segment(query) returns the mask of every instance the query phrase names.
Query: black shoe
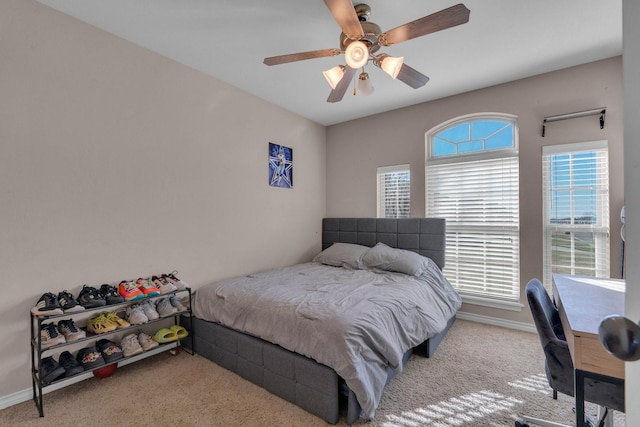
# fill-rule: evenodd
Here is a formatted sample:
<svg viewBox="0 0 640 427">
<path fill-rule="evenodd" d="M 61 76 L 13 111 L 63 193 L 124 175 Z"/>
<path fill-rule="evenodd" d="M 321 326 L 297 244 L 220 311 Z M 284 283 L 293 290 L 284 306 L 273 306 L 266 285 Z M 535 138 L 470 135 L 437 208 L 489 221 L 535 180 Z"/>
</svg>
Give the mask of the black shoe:
<svg viewBox="0 0 640 427">
<path fill-rule="evenodd" d="M 55 294 L 51 293 L 44 293 L 40 298 L 35 306 L 31 310 L 34 315 L 39 316 L 47 316 L 58 315 L 63 314 L 63 311 L 59 304 L 58 299 Z"/>
<path fill-rule="evenodd" d="M 112 286 L 108 284 L 103 284 L 100 288 L 100 293 L 106 301 L 107 305 L 117 304 L 125 302 L 124 297 L 119 294 L 115 286 Z"/>
<path fill-rule="evenodd" d="M 97 342 L 97 347 L 107 364 L 117 360 L 123 358 L 123 353 L 122 349 L 113 342 L 106 339 L 102 339 Z"/>
<path fill-rule="evenodd" d="M 86 308 L 93 308 L 105 306 L 106 302 L 100 293 L 96 288 L 89 286 L 85 284 L 79 294 L 78 300 L 81 305 Z"/>
<path fill-rule="evenodd" d="M 82 349 L 78 352 L 77 361 L 83 366 L 84 370 L 91 370 L 98 367 L 105 365 L 105 361 L 101 354 L 95 346 Z"/>
<path fill-rule="evenodd" d="M 84 368 L 69 351 L 64 351 L 66 352 L 61 353 L 59 357 L 59 362 L 61 366 L 65 369 L 64 378 L 69 377 L 80 373 L 84 371 Z"/>
<path fill-rule="evenodd" d="M 83 311 L 84 307 L 79 304 L 73 296 L 72 294 L 65 290 L 59 293 L 57 299 L 58 297 L 59 304 L 65 313 L 77 312 L 78 311 Z"/>
<path fill-rule="evenodd" d="M 65 369 L 51 356 L 47 356 L 41 360 L 40 371 L 40 377 L 42 385 L 47 385 L 54 381 L 65 373 Z"/>
</svg>

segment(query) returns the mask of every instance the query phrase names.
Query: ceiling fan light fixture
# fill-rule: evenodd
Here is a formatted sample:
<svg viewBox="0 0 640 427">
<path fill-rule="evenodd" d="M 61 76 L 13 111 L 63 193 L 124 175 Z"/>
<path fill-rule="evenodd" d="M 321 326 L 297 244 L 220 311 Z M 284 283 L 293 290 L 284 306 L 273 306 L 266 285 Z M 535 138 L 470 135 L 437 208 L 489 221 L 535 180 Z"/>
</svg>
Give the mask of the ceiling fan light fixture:
<svg viewBox="0 0 640 427">
<path fill-rule="evenodd" d="M 367 46 L 364 42 L 360 41 L 352 41 L 347 47 L 345 51 L 345 55 L 346 61 L 349 67 L 356 69 L 361 68 L 366 64 L 369 58 L 369 50 Z"/>
<path fill-rule="evenodd" d="M 329 70 L 322 72 L 325 78 L 333 90 L 337 85 L 344 76 L 344 66 L 340 65 L 334 67 Z"/>
<path fill-rule="evenodd" d="M 370 81 L 368 73 L 363 72 L 359 75 L 358 86 L 358 90 L 357 94 L 359 95 L 366 96 L 370 95 L 374 92 L 374 88 Z"/>
<path fill-rule="evenodd" d="M 392 57 L 384 54 L 380 61 L 380 68 L 388 74 L 394 79 L 398 76 L 403 64 L 403 57 Z"/>
</svg>

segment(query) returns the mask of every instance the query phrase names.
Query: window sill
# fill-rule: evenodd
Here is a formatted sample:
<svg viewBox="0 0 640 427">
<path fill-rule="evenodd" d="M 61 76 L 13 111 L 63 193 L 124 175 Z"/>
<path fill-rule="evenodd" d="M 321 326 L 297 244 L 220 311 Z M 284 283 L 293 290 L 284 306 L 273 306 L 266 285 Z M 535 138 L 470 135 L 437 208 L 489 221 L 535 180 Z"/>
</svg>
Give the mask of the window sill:
<svg viewBox="0 0 640 427">
<path fill-rule="evenodd" d="M 499 300 L 476 296 L 465 295 L 461 295 L 463 303 L 488 307 L 518 312 L 522 311 L 523 304 L 513 301 L 507 301 Z"/>
</svg>

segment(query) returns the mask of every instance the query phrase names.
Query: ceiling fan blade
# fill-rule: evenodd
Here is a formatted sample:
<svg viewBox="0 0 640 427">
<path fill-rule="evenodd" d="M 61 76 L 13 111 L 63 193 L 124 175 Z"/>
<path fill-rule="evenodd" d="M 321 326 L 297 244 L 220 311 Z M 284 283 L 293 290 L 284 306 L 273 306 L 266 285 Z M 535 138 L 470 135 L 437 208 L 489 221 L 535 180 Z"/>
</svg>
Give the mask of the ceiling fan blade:
<svg viewBox="0 0 640 427">
<path fill-rule="evenodd" d="M 324 0 L 324 1 L 338 24 L 345 35 L 361 37 L 364 35 L 363 30 L 351 0 Z"/>
<path fill-rule="evenodd" d="M 355 74 L 357 70 L 348 66 L 345 66 L 344 73 L 343 77 L 336 86 L 336 88 L 332 90 L 328 98 L 327 97 L 327 102 L 333 103 L 341 101 Z"/>
<path fill-rule="evenodd" d="M 427 16 L 418 19 L 380 34 L 378 41 L 379 45 L 388 46 L 432 33 L 469 22 L 470 11 L 462 4 L 456 5 Z"/>
<path fill-rule="evenodd" d="M 270 57 L 265 58 L 263 62 L 264 64 L 269 66 L 298 61 L 303 60 L 339 55 L 342 52 L 338 49 L 325 49 L 321 50 L 302 52 Z"/>
<path fill-rule="evenodd" d="M 423 86 L 429 81 L 429 77 L 421 73 L 404 63 L 401 68 L 396 78 L 400 80 L 406 84 L 414 89 L 419 88 Z"/>
</svg>

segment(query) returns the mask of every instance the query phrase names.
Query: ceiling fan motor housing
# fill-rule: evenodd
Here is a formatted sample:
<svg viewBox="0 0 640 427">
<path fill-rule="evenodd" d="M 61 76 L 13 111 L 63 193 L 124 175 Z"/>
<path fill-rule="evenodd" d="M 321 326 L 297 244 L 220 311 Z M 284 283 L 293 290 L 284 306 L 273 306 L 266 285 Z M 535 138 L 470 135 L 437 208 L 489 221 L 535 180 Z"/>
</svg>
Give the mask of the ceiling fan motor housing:
<svg viewBox="0 0 640 427">
<path fill-rule="evenodd" d="M 353 41 L 361 40 L 367 44 L 371 49 L 372 45 L 376 51 L 380 46 L 374 46 L 377 43 L 378 37 L 382 32 L 381 28 L 377 24 L 368 21 L 371 13 L 371 9 L 369 5 L 365 4 L 359 4 L 354 6 L 357 15 L 361 25 L 364 35 L 361 37 L 355 38 L 351 38 L 343 32 L 340 34 L 340 47 L 342 51 L 346 50 L 346 47 Z"/>
</svg>

